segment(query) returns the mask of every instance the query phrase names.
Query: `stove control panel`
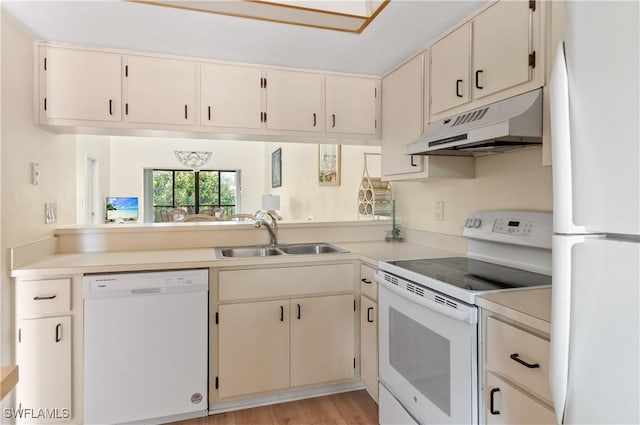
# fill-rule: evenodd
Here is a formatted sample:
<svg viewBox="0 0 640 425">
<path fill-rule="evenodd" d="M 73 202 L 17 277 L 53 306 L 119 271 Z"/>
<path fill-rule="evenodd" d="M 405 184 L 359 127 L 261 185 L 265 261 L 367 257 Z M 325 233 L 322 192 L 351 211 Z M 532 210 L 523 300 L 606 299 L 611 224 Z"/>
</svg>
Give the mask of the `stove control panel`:
<svg viewBox="0 0 640 425">
<path fill-rule="evenodd" d="M 533 229 L 533 222 L 528 220 L 500 218 L 499 218 L 494 221 L 494 222 L 492 231 L 498 233 L 521 235 L 525 236 L 530 235 Z"/>
<path fill-rule="evenodd" d="M 512 211 L 481 211 L 470 214 L 464 223 L 463 236 L 470 239 L 482 241 L 505 243 L 551 249 L 552 223 L 552 214 L 547 212 L 510 210 Z"/>
</svg>

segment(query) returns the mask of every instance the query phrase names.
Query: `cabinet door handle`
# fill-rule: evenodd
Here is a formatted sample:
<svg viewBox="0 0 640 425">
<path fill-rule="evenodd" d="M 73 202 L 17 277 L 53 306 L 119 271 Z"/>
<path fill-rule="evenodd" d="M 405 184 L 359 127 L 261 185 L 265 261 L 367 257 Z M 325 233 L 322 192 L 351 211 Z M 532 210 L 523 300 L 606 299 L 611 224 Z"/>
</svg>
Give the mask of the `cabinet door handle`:
<svg viewBox="0 0 640 425">
<path fill-rule="evenodd" d="M 57 343 L 61 341 L 62 339 L 61 332 L 62 328 L 62 324 L 60 323 L 59 322 L 56 326 L 55 331 L 55 342 Z"/>
<path fill-rule="evenodd" d="M 283 322 L 284 320 L 284 306 L 280 306 L 280 321 Z"/>
<path fill-rule="evenodd" d="M 417 164 L 415 164 L 414 161 L 414 155 L 411 155 L 411 166 L 416 167 L 419 165 Z"/>
<path fill-rule="evenodd" d="M 538 363 L 533 364 L 529 363 L 526 362 L 519 358 L 519 354 L 518 353 L 514 353 L 510 355 L 511 359 L 528 368 L 532 369 L 536 368 L 540 368 L 540 364 Z"/>
<path fill-rule="evenodd" d="M 211 121 L 211 106 L 208 106 L 208 120 Z"/>
<path fill-rule="evenodd" d="M 335 128 L 336 124 L 336 115 L 334 114 L 332 114 L 332 127 Z"/>
<path fill-rule="evenodd" d="M 51 300 L 56 298 L 58 296 L 54 294 L 55 295 L 47 296 L 36 296 L 32 299 L 35 301 L 46 300 Z"/>
<path fill-rule="evenodd" d="M 476 70 L 475 75 L 475 87 L 478 89 L 483 89 L 483 86 L 480 86 L 479 79 L 480 74 L 483 73 L 483 70 Z"/>
<path fill-rule="evenodd" d="M 316 113 L 313 113 L 313 127 L 316 127 L 317 123 L 317 120 Z"/>
<path fill-rule="evenodd" d="M 184 109 L 185 115 L 184 113 L 185 120 L 188 119 L 188 105 L 186 105 L 185 104 Z"/>
<path fill-rule="evenodd" d="M 499 415 L 501 411 L 495 410 L 494 401 L 494 397 L 495 393 L 500 392 L 500 390 L 499 388 L 495 388 L 490 391 L 490 413 L 493 415 Z"/>
<path fill-rule="evenodd" d="M 297 304 L 297 319 L 300 320 L 301 318 L 301 305 L 299 304 Z"/>
<path fill-rule="evenodd" d="M 460 91 L 460 86 L 463 81 L 464 80 L 459 79 L 457 80 L 456 81 L 456 96 L 462 98 L 463 96 L 463 95 Z"/>
<path fill-rule="evenodd" d="M 113 101 L 112 99 L 109 99 L 109 114 L 112 115 L 113 115 L 112 107 Z"/>
<path fill-rule="evenodd" d="M 375 321 L 371 318 L 371 314 L 373 311 L 373 307 L 368 307 L 367 310 L 367 320 L 369 323 L 373 323 Z"/>
<path fill-rule="evenodd" d="M 362 278 L 361 281 L 362 282 L 366 284 L 371 284 L 372 282 L 372 281 L 365 279 L 367 278 Z"/>
</svg>

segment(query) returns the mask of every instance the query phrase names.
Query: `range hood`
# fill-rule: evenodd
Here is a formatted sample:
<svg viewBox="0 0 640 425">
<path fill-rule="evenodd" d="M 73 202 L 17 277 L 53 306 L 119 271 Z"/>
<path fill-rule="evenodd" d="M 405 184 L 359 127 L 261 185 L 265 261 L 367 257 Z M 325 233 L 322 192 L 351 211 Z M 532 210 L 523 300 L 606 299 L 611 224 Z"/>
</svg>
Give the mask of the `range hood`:
<svg viewBox="0 0 640 425">
<path fill-rule="evenodd" d="M 425 130 L 422 136 L 415 141 L 406 145 L 406 153 L 412 155 L 476 156 L 491 154 L 536 145 L 542 145 L 542 88 L 532 91 L 441 120 L 432 123 Z"/>
</svg>

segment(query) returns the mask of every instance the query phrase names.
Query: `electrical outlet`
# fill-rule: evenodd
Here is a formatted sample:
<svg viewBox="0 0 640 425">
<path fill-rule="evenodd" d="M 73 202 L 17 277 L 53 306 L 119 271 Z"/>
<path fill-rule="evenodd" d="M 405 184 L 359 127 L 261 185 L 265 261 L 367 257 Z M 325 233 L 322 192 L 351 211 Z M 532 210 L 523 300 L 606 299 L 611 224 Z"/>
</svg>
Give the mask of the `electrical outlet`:
<svg viewBox="0 0 640 425">
<path fill-rule="evenodd" d="M 45 224 L 51 224 L 56 222 L 57 220 L 57 203 L 53 202 L 50 202 L 45 204 Z"/>
<path fill-rule="evenodd" d="M 435 216 L 436 220 L 443 221 L 444 219 L 444 202 L 442 201 L 437 201 L 436 204 Z"/>
</svg>

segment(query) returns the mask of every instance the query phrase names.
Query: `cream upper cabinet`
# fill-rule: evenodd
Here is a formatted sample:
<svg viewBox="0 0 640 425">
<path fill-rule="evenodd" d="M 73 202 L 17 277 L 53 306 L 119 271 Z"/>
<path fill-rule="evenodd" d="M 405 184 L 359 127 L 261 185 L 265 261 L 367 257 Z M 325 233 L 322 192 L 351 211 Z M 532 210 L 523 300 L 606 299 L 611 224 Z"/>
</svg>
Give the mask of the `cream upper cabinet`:
<svg viewBox="0 0 640 425">
<path fill-rule="evenodd" d="M 382 79 L 382 173 L 385 178 L 394 175 L 420 172 L 423 168 L 423 159 L 419 156 L 412 157 L 406 154 L 405 145 L 411 142 L 421 135 L 423 122 L 423 77 L 424 55 L 419 55 Z"/>
<path fill-rule="evenodd" d="M 382 83 L 382 176 L 384 180 L 424 180 L 432 178 L 473 178 L 475 174 L 475 163 L 473 157 L 440 157 L 413 155 L 406 155 L 406 144 L 412 142 L 422 134 L 424 117 L 423 96 L 428 99 L 428 89 L 424 84 L 428 79 L 428 75 L 423 75 L 424 60 L 430 53 L 426 52 L 417 56 L 390 74 L 384 77 Z"/>
<path fill-rule="evenodd" d="M 290 304 L 291 318 L 291 386 L 299 386 L 348 379 L 354 377 L 354 298 L 352 294 L 292 299 Z"/>
<path fill-rule="evenodd" d="M 379 80 L 350 77 L 326 76 L 326 132 L 331 133 L 347 133 L 376 135 L 378 125 L 376 113 L 377 98 L 380 84 Z"/>
<path fill-rule="evenodd" d="M 319 133 L 323 131 L 322 97 L 323 93 L 323 76 L 319 74 L 289 71 L 270 70 L 266 72 L 267 83 L 266 116 L 266 127 L 270 130 L 284 130 L 314 132 Z"/>
<path fill-rule="evenodd" d="M 258 129 L 262 127 L 262 71 L 256 68 L 238 66 L 211 64 L 201 64 L 201 96 L 200 121 L 202 126 L 244 128 Z"/>
<path fill-rule="evenodd" d="M 436 43 L 431 48 L 431 81 L 430 85 L 431 105 L 431 113 L 436 114 L 467 103 L 471 100 L 470 81 L 471 24 L 467 23 Z"/>
<path fill-rule="evenodd" d="M 16 406 L 23 409 L 32 409 L 35 413 L 42 409 L 56 409 L 56 418 L 44 419 L 33 416 L 31 421 L 28 416 L 17 420 L 17 423 L 66 423 L 71 421 L 72 392 L 71 381 L 72 374 L 71 369 L 71 316 L 63 316 L 20 320 L 18 323 L 16 351 L 16 359 L 19 369 L 19 379 L 16 389 Z"/>
<path fill-rule="evenodd" d="M 478 99 L 527 82 L 531 79 L 531 69 L 529 62 L 532 32 L 530 20 L 530 10 L 528 1 L 501 1 L 493 5 L 477 17 L 473 23 L 474 40 L 473 49 L 473 98 Z"/>
<path fill-rule="evenodd" d="M 194 126 L 196 113 L 196 63 L 189 61 L 139 56 L 127 56 L 126 74 L 127 96 L 127 102 L 125 106 L 125 112 L 128 123 L 171 125 L 183 125 Z"/>
<path fill-rule="evenodd" d="M 275 301 L 254 302 L 224 305 L 219 306 L 219 392 L 220 398 L 224 398 L 285 388 L 289 387 L 289 300 L 279 300 Z"/>
<path fill-rule="evenodd" d="M 94 51 L 53 47 L 40 47 L 40 94 L 39 102 L 40 122 L 44 124 L 49 120 L 120 121 L 122 104 L 121 95 L 121 55 Z"/>
</svg>

